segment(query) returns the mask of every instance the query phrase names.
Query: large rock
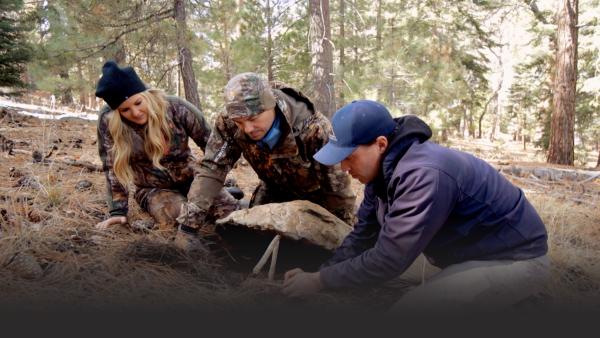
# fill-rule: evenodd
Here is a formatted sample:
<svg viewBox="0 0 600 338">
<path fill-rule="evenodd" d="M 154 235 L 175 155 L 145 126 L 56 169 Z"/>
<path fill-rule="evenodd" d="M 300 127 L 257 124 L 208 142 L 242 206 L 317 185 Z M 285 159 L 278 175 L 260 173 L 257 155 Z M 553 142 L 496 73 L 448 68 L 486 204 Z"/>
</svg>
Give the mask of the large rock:
<svg viewBox="0 0 600 338">
<path fill-rule="evenodd" d="M 251 208 L 236 211 L 224 218 L 217 220 L 217 225 L 232 224 L 260 230 L 277 232 L 286 238 L 297 240 L 303 239 L 311 243 L 329 250 L 337 248 L 352 229 L 351 227 L 322 207 L 308 201 L 299 200 L 290 202 L 265 204 Z"/>
</svg>

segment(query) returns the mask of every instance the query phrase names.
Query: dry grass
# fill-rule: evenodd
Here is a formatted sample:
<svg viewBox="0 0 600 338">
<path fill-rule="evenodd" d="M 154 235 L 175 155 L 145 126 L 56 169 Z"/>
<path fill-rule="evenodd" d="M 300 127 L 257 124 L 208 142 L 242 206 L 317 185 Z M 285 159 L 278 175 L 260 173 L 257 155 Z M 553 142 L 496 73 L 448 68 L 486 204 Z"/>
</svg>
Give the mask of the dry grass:
<svg viewBox="0 0 600 338">
<path fill-rule="evenodd" d="M 572 306 L 599 305 L 600 300 L 600 211 L 596 208 L 592 208 L 551 196 L 538 194 L 531 197 L 532 202 L 542 217 L 547 227 L 549 234 L 549 254 L 551 258 L 553 273 L 548 292 L 560 304 L 565 303 Z"/>
<path fill-rule="evenodd" d="M 288 301 L 280 294 L 278 285 L 227 270 L 219 259 L 212 257 L 190 257 L 171 246 L 171 233 L 144 233 L 120 226 L 109 232 L 98 231 L 93 226 L 106 216 L 104 175 L 56 163 L 48 165 L 32 162 L 28 155 L 0 153 L 0 303 L 32 306 L 42 308 L 63 304 L 71 306 L 92 307 L 140 305 L 179 309 L 187 307 L 196 308 L 238 309 L 251 305 L 276 306 Z M 546 223 L 550 234 L 550 255 L 553 263 L 554 277 L 547 293 L 555 300 L 571 304 L 598 304 L 600 284 L 600 213 L 595 205 L 599 205 L 600 187 L 596 180 L 583 187 L 556 184 L 543 191 L 537 186 L 514 182 L 523 187 Z M 16 148 L 46 152 L 53 145 L 57 146 L 54 156 L 98 163 L 94 124 L 82 122 L 43 122 L 30 118 L 20 118 L 16 121 L 0 123 L 0 133 L 10 139 L 23 142 Z M 364 304 L 374 309 L 382 309 L 399 297 L 382 288 L 366 292 L 326 293 L 312 299 L 309 304 L 349 305 Z M 33 255 L 43 269 L 43 276 L 32 280 L 23 278 L 7 267 L 18 252 Z M 245 194 L 251 194 L 257 176 L 247 167 L 240 166 L 233 172 Z M 130 221 L 147 217 L 131 200 Z M 86 179 L 93 184 L 89 189 L 76 190 L 77 182 Z M 82 138 L 81 149 L 68 140 Z M 583 198 L 588 202 L 578 204 L 575 200 Z M 361 194 L 359 185 L 355 183 L 354 188 Z"/>
</svg>

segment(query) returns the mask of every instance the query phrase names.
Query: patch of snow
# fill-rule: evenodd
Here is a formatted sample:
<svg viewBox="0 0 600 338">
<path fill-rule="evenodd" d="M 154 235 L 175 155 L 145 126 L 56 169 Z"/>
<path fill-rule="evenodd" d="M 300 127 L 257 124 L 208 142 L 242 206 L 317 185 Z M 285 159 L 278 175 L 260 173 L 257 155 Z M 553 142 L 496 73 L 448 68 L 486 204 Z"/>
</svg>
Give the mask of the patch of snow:
<svg viewBox="0 0 600 338">
<path fill-rule="evenodd" d="M 17 113 L 22 115 L 31 116 L 42 119 L 59 120 L 67 118 L 78 118 L 88 120 L 97 120 L 98 118 L 97 114 L 93 112 L 74 112 L 64 109 L 50 109 L 46 107 L 31 104 L 27 104 L 4 99 L 5 98 L 0 98 L 0 106 L 20 109 Z"/>
<path fill-rule="evenodd" d="M 60 120 L 66 118 L 79 118 L 87 120 L 97 120 L 98 118 L 97 114 L 79 113 L 73 113 L 51 114 L 40 113 L 24 111 L 19 111 L 16 113 L 23 115 L 36 117 L 41 119 Z"/>
</svg>

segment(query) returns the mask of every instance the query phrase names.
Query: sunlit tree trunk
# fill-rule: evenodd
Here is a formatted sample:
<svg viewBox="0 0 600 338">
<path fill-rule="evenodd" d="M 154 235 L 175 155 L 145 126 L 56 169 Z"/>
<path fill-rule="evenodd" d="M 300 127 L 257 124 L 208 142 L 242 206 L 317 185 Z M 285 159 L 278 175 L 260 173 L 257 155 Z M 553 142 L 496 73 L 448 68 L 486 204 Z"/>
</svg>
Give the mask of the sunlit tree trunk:
<svg viewBox="0 0 600 338">
<path fill-rule="evenodd" d="M 378 0 L 377 3 L 376 29 L 376 50 L 377 55 L 376 57 L 378 61 L 381 56 L 382 44 L 383 19 L 382 12 L 382 0 Z M 380 101 L 382 100 L 383 90 L 382 86 L 383 84 L 381 80 L 377 87 L 377 100 Z M 392 82 L 394 74 L 392 71 Z M 390 105 L 394 101 L 389 101 Z"/>
<path fill-rule="evenodd" d="M 312 96 L 317 110 L 330 118 L 335 110 L 335 95 L 333 75 L 333 50 L 331 40 L 331 33 L 329 9 L 329 0 L 309 0 L 310 25 L 309 38 L 311 49 L 311 63 L 313 78 L 313 91 Z"/>
<path fill-rule="evenodd" d="M 338 46 L 339 52 L 339 73 L 340 83 L 342 87 L 344 85 L 345 77 L 345 23 L 345 0 L 340 0 L 340 6 L 339 10 L 340 18 L 340 34 Z M 343 106 L 345 103 L 344 91 L 343 88 L 339 88 L 339 107 Z"/>
<path fill-rule="evenodd" d="M 597 163 L 596 168 L 600 168 L 600 142 L 598 139 L 596 142 L 596 148 L 599 153 Z"/>
<path fill-rule="evenodd" d="M 174 0 L 174 15 L 176 22 L 176 34 L 179 66 L 184 88 L 186 100 L 201 109 L 197 84 L 192 64 L 193 58 L 190 50 L 188 46 L 185 4 L 184 0 Z"/>
<path fill-rule="evenodd" d="M 272 51 L 273 47 L 272 32 L 273 25 L 272 16 L 272 9 L 270 1 L 271 0 L 267 0 L 266 5 L 267 27 L 267 52 L 266 50 L 267 58 L 267 71 L 268 81 L 274 81 L 273 66 L 273 56 Z"/>
<path fill-rule="evenodd" d="M 575 105 L 576 95 L 578 30 L 577 26 L 578 16 L 578 0 L 561 0 L 557 14 L 558 22 L 556 45 L 556 70 L 554 82 L 553 108 L 548 158 L 549 163 L 573 165 L 574 161 L 574 135 Z"/>
</svg>

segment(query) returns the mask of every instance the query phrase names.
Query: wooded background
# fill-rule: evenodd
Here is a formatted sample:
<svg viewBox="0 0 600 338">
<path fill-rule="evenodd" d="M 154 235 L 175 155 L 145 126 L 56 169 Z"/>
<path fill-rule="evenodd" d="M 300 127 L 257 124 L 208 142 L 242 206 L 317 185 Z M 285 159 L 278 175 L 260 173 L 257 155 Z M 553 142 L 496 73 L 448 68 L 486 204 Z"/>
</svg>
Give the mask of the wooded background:
<svg viewBox="0 0 600 338">
<path fill-rule="evenodd" d="M 222 110 L 222 90 L 229 78 L 240 72 L 251 71 L 263 73 L 271 80 L 281 80 L 301 90 L 311 97 L 322 112 L 330 116 L 336 109 L 354 99 L 367 98 L 383 102 L 395 115 L 415 114 L 430 122 L 437 140 L 443 141 L 450 136 L 495 139 L 498 133 L 510 134 L 525 146 L 532 143 L 547 152 L 548 162 L 569 165 L 585 163 L 590 151 L 600 149 L 600 0 L 473 0 L 469 1 L 371 0 L 266 0 L 256 1 L 234 0 L 156 0 L 134 1 L 108 0 L 59 0 L 37 1 L 1 0 L 0 8 L 0 87 L 21 87 L 30 92 L 54 94 L 62 105 L 81 105 L 96 110 L 101 103 L 94 98 L 94 91 L 104 60 L 113 59 L 123 65 L 132 65 L 146 83 L 187 99 L 201 108 L 209 118 Z"/>
</svg>

